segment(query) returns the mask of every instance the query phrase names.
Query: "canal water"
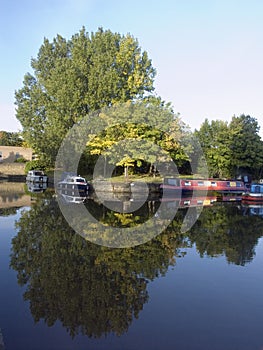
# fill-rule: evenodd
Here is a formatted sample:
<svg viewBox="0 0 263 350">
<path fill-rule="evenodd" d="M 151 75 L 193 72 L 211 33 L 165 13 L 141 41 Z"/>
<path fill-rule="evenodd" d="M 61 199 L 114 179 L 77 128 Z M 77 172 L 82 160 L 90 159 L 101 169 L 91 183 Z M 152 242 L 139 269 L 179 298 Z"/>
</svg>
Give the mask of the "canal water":
<svg viewBox="0 0 263 350">
<path fill-rule="evenodd" d="M 11 350 L 99 350 L 171 349 L 186 350 L 229 350 L 263 350 L 263 207 L 244 204 L 240 201 L 227 203 L 208 200 L 203 201 L 200 215 L 189 231 L 180 230 L 184 219 L 190 209 L 193 215 L 199 211 L 201 201 L 192 205 L 187 199 L 179 203 L 175 217 L 164 231 L 144 244 L 129 248 L 108 248 L 87 241 L 70 227 L 62 214 L 53 190 L 30 192 L 24 184 L 0 183 L 0 349 Z M 127 210 L 116 210 L 116 203 L 109 207 L 95 197 L 86 200 L 85 205 L 98 221 L 107 226 L 124 227 L 139 225 L 157 212 L 160 203 L 158 199 L 148 200 L 135 211 Z M 119 198 L 118 206 L 129 208 L 129 198 Z M 172 198 L 167 201 L 167 211 L 177 201 Z M 76 200 L 72 206 L 79 206 Z"/>
</svg>

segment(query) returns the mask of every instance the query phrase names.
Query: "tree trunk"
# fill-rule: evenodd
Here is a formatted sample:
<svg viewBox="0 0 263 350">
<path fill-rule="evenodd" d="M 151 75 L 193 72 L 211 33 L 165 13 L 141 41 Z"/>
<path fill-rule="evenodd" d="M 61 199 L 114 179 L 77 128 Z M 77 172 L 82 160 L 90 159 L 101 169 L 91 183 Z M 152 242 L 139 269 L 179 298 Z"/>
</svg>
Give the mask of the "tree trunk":
<svg viewBox="0 0 263 350">
<path fill-rule="evenodd" d="M 107 157 L 105 154 L 104 159 L 104 178 L 106 178 L 107 164 Z"/>
<path fill-rule="evenodd" d="M 124 175 L 126 181 L 128 178 L 128 166 L 125 166 L 124 169 Z"/>
</svg>

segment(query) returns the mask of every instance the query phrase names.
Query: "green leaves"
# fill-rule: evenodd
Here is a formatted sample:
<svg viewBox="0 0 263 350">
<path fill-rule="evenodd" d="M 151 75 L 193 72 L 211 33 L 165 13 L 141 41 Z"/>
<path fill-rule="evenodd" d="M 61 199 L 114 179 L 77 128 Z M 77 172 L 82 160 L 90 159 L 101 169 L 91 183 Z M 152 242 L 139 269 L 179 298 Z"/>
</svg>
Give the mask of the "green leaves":
<svg viewBox="0 0 263 350">
<path fill-rule="evenodd" d="M 0 131 L 0 145 L 3 146 L 22 146 L 23 142 L 22 138 L 21 137 L 20 133 L 16 132 L 12 132 Z"/>
<path fill-rule="evenodd" d="M 259 173 L 262 168 L 263 162 L 263 143 L 258 133 L 259 129 L 258 123 L 256 119 L 249 116 L 242 115 L 239 117 L 233 117 L 231 122 L 229 126 L 232 134 L 232 141 L 231 146 L 232 154 L 232 158 L 231 162 L 232 166 L 236 168 L 240 167 L 244 168 L 251 169 L 255 175 Z"/>
<path fill-rule="evenodd" d="M 17 108 L 16 116 L 22 125 L 24 138 L 39 154 L 53 162 L 59 147 L 68 130 L 88 113 L 114 104 L 143 97 L 145 93 L 153 91 L 153 80 L 155 76 L 155 71 L 146 52 L 142 52 L 137 40 L 130 35 L 123 36 L 118 33 L 113 33 L 109 30 L 105 31 L 101 28 L 96 32 L 88 34 L 83 27 L 80 32 L 74 35 L 69 41 L 59 35 L 51 42 L 46 38 L 39 50 L 37 57 L 31 61 L 33 74 L 26 73 L 22 88 L 15 92 L 15 96 Z"/>
<path fill-rule="evenodd" d="M 188 160 L 188 156 L 185 151 L 189 146 L 186 147 L 182 141 L 186 136 L 184 125 L 178 116 L 174 114 L 169 105 L 166 105 L 158 98 L 151 97 L 142 101 L 129 102 L 119 105 L 115 108 L 105 109 L 101 111 L 100 115 L 96 121 L 96 125 L 105 121 L 105 127 L 101 127 L 100 131 L 90 135 L 87 144 L 88 151 L 92 154 L 102 155 L 107 158 L 110 164 L 127 167 L 144 162 L 151 164 L 162 161 L 162 162 L 170 163 L 172 157 L 178 165 Z M 93 126 L 89 125 L 95 130 Z"/>
<path fill-rule="evenodd" d="M 239 117 L 234 116 L 229 124 L 223 121 L 218 120 L 210 122 L 206 119 L 205 121 L 201 126 L 199 131 L 196 131 L 196 134 L 199 139 L 205 155 L 209 169 L 210 176 L 219 177 L 234 177 L 242 170 L 254 175 L 255 177 L 259 176 L 263 162 L 263 143 L 259 135 L 258 136 L 259 127 L 256 119 L 249 116 L 242 115 Z"/>
</svg>

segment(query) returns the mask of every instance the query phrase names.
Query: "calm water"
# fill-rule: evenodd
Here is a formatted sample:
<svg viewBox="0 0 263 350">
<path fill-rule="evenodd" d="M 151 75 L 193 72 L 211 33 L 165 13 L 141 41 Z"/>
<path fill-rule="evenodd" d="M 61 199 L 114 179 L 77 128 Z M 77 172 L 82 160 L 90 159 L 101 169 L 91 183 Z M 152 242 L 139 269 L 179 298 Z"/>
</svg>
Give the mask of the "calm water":
<svg viewBox="0 0 263 350">
<path fill-rule="evenodd" d="M 35 194 L 27 192 L 24 184 L 6 184 L 0 183 L 0 276 L 1 280 L 0 297 L 0 349 L 11 350 L 61 350 L 95 350 L 176 349 L 183 350 L 212 349 L 263 350 L 263 209 L 259 207 L 250 207 L 237 203 L 216 203 L 204 207 L 199 218 L 190 231 L 183 233 L 179 230 L 188 208 L 180 208 L 171 224 L 164 232 L 148 243 L 130 249 L 110 249 L 86 241 L 72 230 L 62 216 L 56 198 L 51 190 Z M 157 210 L 159 203 L 154 201 L 148 202 L 134 213 L 117 213 L 103 206 L 100 202 L 91 199 L 85 204 L 96 218 L 105 224 L 125 227 L 145 220 Z M 172 201 L 167 203 L 167 209 L 173 205 Z M 121 204 L 127 206 L 127 200 Z M 193 215 L 196 209 L 192 207 Z"/>
</svg>

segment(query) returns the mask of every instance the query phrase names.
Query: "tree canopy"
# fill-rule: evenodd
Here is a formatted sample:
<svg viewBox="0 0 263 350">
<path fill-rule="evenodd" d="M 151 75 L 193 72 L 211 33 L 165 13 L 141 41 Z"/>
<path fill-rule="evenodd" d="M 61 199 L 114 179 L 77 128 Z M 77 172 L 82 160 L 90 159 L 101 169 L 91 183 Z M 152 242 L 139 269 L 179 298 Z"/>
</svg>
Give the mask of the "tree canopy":
<svg viewBox="0 0 263 350">
<path fill-rule="evenodd" d="M 182 121 L 179 115 L 174 113 L 169 103 L 166 103 L 159 98 L 151 96 L 140 101 L 120 105 L 116 108 L 103 111 L 103 122 L 107 121 L 108 127 L 106 127 L 100 132 L 89 135 L 88 146 L 88 150 L 91 154 L 102 155 L 109 160 L 112 164 L 126 167 L 131 166 L 135 166 L 139 167 L 143 163 L 154 164 L 157 162 L 168 162 L 174 159 L 179 167 L 190 158 L 187 153 L 192 146 L 185 143 L 185 137 L 188 131 L 187 127 Z M 97 117 L 96 124 L 100 123 Z"/>
<path fill-rule="evenodd" d="M 259 135 L 259 126 L 256 119 L 248 115 L 242 115 L 238 117 L 234 115 L 229 123 L 219 120 L 211 121 L 211 123 L 206 119 L 198 131 L 195 131 L 195 135 L 198 137 L 206 158 L 210 176 L 217 177 L 234 177 L 244 172 L 249 173 L 255 177 L 260 177 L 263 167 L 263 142 Z"/>
<path fill-rule="evenodd" d="M 234 116 L 231 121 L 229 127 L 231 138 L 231 142 L 230 146 L 231 152 L 231 163 L 232 173 L 237 172 L 242 169 L 252 172 L 253 176 L 260 177 L 263 167 L 263 142 L 259 135 L 259 130 L 260 128 L 256 119 L 248 115 L 242 115 L 239 117 Z"/>
<path fill-rule="evenodd" d="M 154 90 L 153 83 L 156 72 L 146 52 L 141 50 L 138 41 L 129 34 L 123 35 L 99 28 L 97 32 L 89 34 L 83 27 L 80 32 L 74 35 L 69 41 L 59 35 L 51 42 L 45 38 L 36 58 L 32 59 L 31 64 L 33 72 L 25 75 L 22 88 L 15 92 L 15 96 L 17 108 L 16 115 L 22 126 L 24 138 L 34 150 L 51 162 L 55 159 L 58 149 L 64 137 L 69 129 L 89 112 L 120 102 L 141 98 Z"/>
<path fill-rule="evenodd" d="M 23 140 L 19 132 L 14 132 L 0 131 L 0 145 L 3 146 L 22 146 L 23 144 Z"/>
</svg>

